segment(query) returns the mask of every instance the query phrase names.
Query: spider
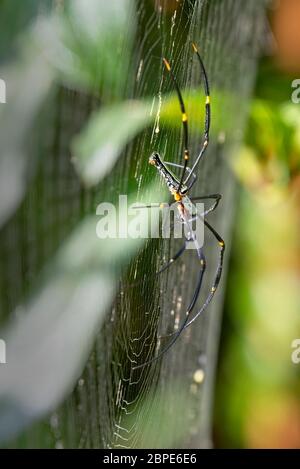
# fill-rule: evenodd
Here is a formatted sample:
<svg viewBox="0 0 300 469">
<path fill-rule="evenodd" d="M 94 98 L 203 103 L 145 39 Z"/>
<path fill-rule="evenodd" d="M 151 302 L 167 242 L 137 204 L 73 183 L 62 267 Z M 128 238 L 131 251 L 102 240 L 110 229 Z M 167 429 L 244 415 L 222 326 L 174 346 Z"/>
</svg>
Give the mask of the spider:
<svg viewBox="0 0 300 469">
<path fill-rule="evenodd" d="M 185 240 L 183 245 L 179 250 L 157 273 L 158 274 L 166 270 L 183 254 L 187 247 L 188 243 L 193 242 L 196 250 L 199 261 L 199 270 L 197 284 L 191 301 L 186 311 L 186 317 L 176 332 L 169 335 L 172 337 L 168 345 L 159 352 L 156 356 L 140 365 L 133 367 L 133 369 L 137 369 L 146 366 L 162 357 L 171 347 L 177 340 L 183 331 L 188 327 L 200 316 L 210 303 L 217 289 L 221 278 L 225 245 L 224 241 L 215 229 L 208 223 L 204 217 L 211 212 L 215 210 L 219 203 L 221 198 L 221 194 L 214 194 L 198 196 L 190 199 L 188 195 L 197 178 L 196 170 L 204 154 L 209 142 L 209 136 L 211 117 L 209 86 L 207 75 L 203 62 L 196 45 L 192 43 L 193 50 L 197 56 L 204 81 L 204 89 L 206 97 L 205 108 L 205 124 L 200 151 L 191 168 L 188 167 L 188 162 L 190 158 L 188 146 L 189 141 L 188 128 L 188 119 L 182 95 L 176 79 L 169 63 L 165 58 L 162 59 L 167 71 L 170 75 L 176 90 L 182 115 L 184 152 L 183 153 L 184 161 L 182 165 L 164 161 L 158 153 L 153 153 L 149 159 L 149 163 L 155 167 L 164 180 L 175 201 L 178 210 L 179 220 L 189 228 L 185 234 Z M 206 261 L 202 246 L 200 246 L 197 240 L 191 224 L 195 217 L 201 219 L 204 225 L 212 234 L 218 243 L 220 249 L 218 264 L 212 286 L 208 295 L 200 309 L 192 316 L 193 311 L 200 293 L 204 274 L 206 267 Z M 214 201 L 212 205 L 201 214 L 194 212 L 194 207 L 193 202 L 206 199 Z M 181 175 L 178 179 L 167 167 L 175 167 L 181 169 Z M 157 204 L 144 205 L 144 207 L 153 207 Z"/>
</svg>

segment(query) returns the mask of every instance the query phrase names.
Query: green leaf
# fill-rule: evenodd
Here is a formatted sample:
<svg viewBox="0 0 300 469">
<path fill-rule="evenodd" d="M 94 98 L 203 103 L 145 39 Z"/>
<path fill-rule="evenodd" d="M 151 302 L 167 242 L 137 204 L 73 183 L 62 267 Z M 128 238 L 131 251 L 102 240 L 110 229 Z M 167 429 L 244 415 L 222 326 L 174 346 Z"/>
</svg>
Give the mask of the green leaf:
<svg viewBox="0 0 300 469">
<path fill-rule="evenodd" d="M 97 94 L 101 93 L 101 99 L 109 101 L 113 98 L 119 98 L 123 96 L 129 69 L 133 37 L 135 30 L 135 22 L 133 12 L 134 6 L 132 0 L 78 0 L 72 0 L 62 12 L 58 12 L 47 18 L 42 18 L 35 26 L 35 40 L 51 64 L 69 85 Z"/>
<path fill-rule="evenodd" d="M 87 186 L 92 186 L 98 183 L 105 175 L 109 173 L 126 144 L 151 122 L 150 107 L 147 102 L 129 101 L 107 108 L 103 108 L 92 117 L 87 126 L 74 140 L 72 145 L 73 155 L 73 160 L 78 173 Z"/>
<path fill-rule="evenodd" d="M 18 0 L 1 0 L 0 5 L 1 11 L 1 15 L 0 46 L 0 57 L 2 61 L 5 58 L 11 60 L 12 58 L 12 54 L 16 52 L 16 46 L 22 32 L 25 30 L 35 17 L 43 11 L 50 11 L 52 0 L 26 0 L 26 2 L 21 2 Z"/>
<path fill-rule="evenodd" d="M 42 56 L 34 55 L 30 48 L 19 61 L 12 64 L 8 67 L 0 70 L 0 77 L 5 80 L 7 87 L 6 104 L 0 104 L 0 139 L 1 143 L 0 164 L 0 227 L 16 209 L 24 196 L 28 180 L 28 168 L 31 156 L 28 150 L 28 137 L 37 114 L 52 85 L 53 75 Z"/>
</svg>

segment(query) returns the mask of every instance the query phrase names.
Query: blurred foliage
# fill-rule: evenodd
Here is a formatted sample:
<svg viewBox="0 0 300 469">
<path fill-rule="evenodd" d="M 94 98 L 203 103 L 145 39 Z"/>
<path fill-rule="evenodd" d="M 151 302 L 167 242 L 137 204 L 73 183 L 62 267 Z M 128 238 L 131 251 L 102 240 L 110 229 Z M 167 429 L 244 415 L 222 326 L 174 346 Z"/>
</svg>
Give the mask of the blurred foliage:
<svg viewBox="0 0 300 469">
<path fill-rule="evenodd" d="M 23 200 L 38 163 L 28 143 L 30 133 L 38 123 L 43 105 L 57 86 L 64 86 L 94 96 L 99 105 L 82 130 L 70 144 L 74 164 L 82 183 L 88 186 L 96 186 L 114 167 L 118 157 L 135 136 L 153 122 L 155 117 L 148 100 L 125 100 L 135 25 L 132 0 L 89 0 L 75 0 L 65 3 L 65 9 L 58 3 L 54 10 L 49 8 L 49 2 L 30 2 L 29 11 L 19 7 L 19 2 L 1 2 L 1 13 L 9 25 L 15 10 L 20 16 L 10 31 L 8 27 L 0 32 L 4 42 L 12 40 L 13 56 L 0 49 L 1 63 L 0 75 L 9 84 L 7 100 L 9 104 L 1 107 L 1 142 L 0 173 L 1 191 L 0 222 L 3 226 L 16 212 Z M 10 366 L 0 368 L 0 441 L 6 441 L 35 420 L 48 413 L 64 400 L 83 370 L 94 339 L 106 312 L 114 297 L 118 273 L 143 244 L 141 239 L 99 241 L 95 233 L 97 220 L 92 216 L 81 221 L 61 246 L 54 259 L 50 260 L 37 284 L 31 285 L 29 297 L 11 311 L 11 320 L 2 327 L 0 336 L 6 338 Z M 174 129 L 181 126 L 180 111 L 175 93 L 165 96 L 161 110 L 161 122 Z M 139 195 L 139 201 L 153 201 L 164 200 L 162 191 L 157 184 L 146 187 Z M 199 93 L 195 90 L 188 96 L 187 105 L 193 116 L 199 113 Z M 196 127 L 203 124 L 203 112 L 196 122 Z M 148 216 L 145 210 L 144 223 Z M 5 60 L 9 56 L 11 62 Z"/>
<path fill-rule="evenodd" d="M 99 240 L 96 235 L 96 220 L 94 216 L 80 222 L 46 268 L 39 284 L 33 286 L 30 298 L 11 312 L 11 321 L 1 331 L 1 337 L 6 338 L 10 367 L 2 366 L 0 372 L 0 439 L 5 441 L 34 420 L 49 412 L 59 404 L 71 390 L 82 371 L 105 312 L 114 298 L 117 273 L 143 243 L 142 239 Z M 15 35 L 24 24 L 30 28 L 20 34 L 14 60 L 1 68 L 0 75 L 9 83 L 7 100 L 9 104 L 1 107 L 1 219 L 2 225 L 13 215 L 24 197 L 29 179 L 28 171 L 36 164 L 27 145 L 28 135 L 38 119 L 42 106 L 55 84 L 63 84 L 81 89 L 94 95 L 108 96 L 104 89 L 114 90 L 109 100 L 113 101 L 119 93 L 123 94 L 125 71 L 128 65 L 134 21 L 128 22 L 132 4 L 131 0 L 103 2 L 78 0 L 69 3 L 67 10 L 38 15 L 34 21 L 33 10 L 22 16 L 22 21 L 16 22 Z M 151 121 L 148 103 L 121 102 L 112 108 L 101 107 L 91 118 L 86 127 L 75 139 L 72 145 L 77 171 L 83 182 L 97 184 L 110 170 L 126 144 Z M 160 195 L 157 186 L 145 190 L 148 202 Z M 11 17 L 11 9 L 5 1 L 1 13 Z M 32 2 L 32 7 L 37 7 L 37 2 Z M 145 210 L 144 220 L 149 216 Z M 121 48 L 126 46 L 126 55 Z M 127 217 L 126 213 L 118 215 Z"/>
<path fill-rule="evenodd" d="M 232 161 L 232 166 L 242 185 L 230 266 L 225 318 L 225 327 L 220 355 L 221 361 L 217 390 L 216 415 L 216 437 L 218 446 L 241 447 L 283 447 L 300 448 L 300 367 L 291 360 L 293 339 L 300 337 L 300 296 L 299 292 L 300 262 L 299 218 L 300 212 L 300 106 L 291 102 L 291 80 L 277 72 L 267 61 L 267 67 L 263 62 L 257 88 L 259 97 L 255 98 L 252 103 L 244 148 Z M 262 96 L 262 90 L 267 90 L 266 96 Z"/>
<path fill-rule="evenodd" d="M 87 127 L 73 142 L 73 160 L 76 166 L 78 172 L 85 184 L 89 186 L 97 184 L 113 167 L 122 150 L 139 131 L 147 126 L 152 120 L 150 113 L 150 106 L 145 102 L 132 101 L 127 102 L 101 109 L 101 111 L 92 116 Z"/>
<path fill-rule="evenodd" d="M 11 60 L 15 53 L 17 53 L 18 47 L 18 41 L 15 40 L 17 36 L 21 42 L 21 34 L 31 23 L 39 13 L 50 11 L 52 4 L 52 0 L 39 0 L 38 2 L 35 0 L 26 0 L 26 2 L 20 2 L 17 0 L 1 0 L 0 5 L 1 17 L 4 21 L 1 21 L 1 31 L 0 54 L 0 63 L 5 60 Z"/>
<path fill-rule="evenodd" d="M 51 89 L 53 78 L 52 72 L 41 56 L 36 55 L 30 50 L 25 49 L 19 59 L 0 69 L 0 74 L 8 85 L 7 90 L 7 101 L 10 105 L 2 105 L 0 109 L 1 129 L 0 128 L 1 142 L 0 175 L 0 226 L 4 224 L 20 204 L 24 196 L 35 161 L 28 142 L 28 134 L 34 126 L 36 117 Z"/>
<path fill-rule="evenodd" d="M 134 4 L 132 0 L 112 0 L 108 2 L 93 0 L 86 2 L 80 0 L 68 1 L 63 9 L 58 8 L 51 16 L 38 18 L 33 30 L 33 39 L 35 46 L 61 77 L 68 85 L 77 87 L 101 96 L 102 99 L 120 99 L 124 94 L 129 67 L 133 37 L 135 30 L 135 17 L 133 13 Z"/>
</svg>

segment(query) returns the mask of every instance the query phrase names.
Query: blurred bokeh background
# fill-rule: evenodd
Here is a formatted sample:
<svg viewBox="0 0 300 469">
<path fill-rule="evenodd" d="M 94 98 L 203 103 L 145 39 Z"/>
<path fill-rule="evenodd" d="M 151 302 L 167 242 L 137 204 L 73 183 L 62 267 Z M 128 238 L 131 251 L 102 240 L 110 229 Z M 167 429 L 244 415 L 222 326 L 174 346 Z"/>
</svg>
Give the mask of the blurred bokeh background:
<svg viewBox="0 0 300 469">
<path fill-rule="evenodd" d="M 216 391 L 215 422 L 215 440 L 218 447 L 300 448 L 300 364 L 292 363 L 293 341 L 300 337 L 300 238 L 299 233 L 300 195 L 300 120 L 299 83 L 295 82 L 300 76 L 300 2 L 296 0 L 283 0 L 270 3 L 268 13 L 268 28 L 263 56 L 259 62 L 258 74 L 242 151 L 232 159 L 232 166 L 240 185 L 225 304 Z"/>
</svg>

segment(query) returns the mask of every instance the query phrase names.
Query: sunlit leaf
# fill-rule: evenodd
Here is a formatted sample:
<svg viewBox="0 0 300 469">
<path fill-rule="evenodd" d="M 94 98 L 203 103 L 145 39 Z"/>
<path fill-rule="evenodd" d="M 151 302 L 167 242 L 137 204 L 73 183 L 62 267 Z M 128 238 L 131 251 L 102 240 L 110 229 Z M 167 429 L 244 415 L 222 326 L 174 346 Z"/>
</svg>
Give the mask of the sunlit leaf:
<svg viewBox="0 0 300 469">
<path fill-rule="evenodd" d="M 1 70 L 0 75 L 7 85 L 7 104 L 2 106 L 0 110 L 1 125 L 0 132 L 1 143 L 0 176 L 0 226 L 16 210 L 24 195 L 28 180 L 28 153 L 27 148 L 28 136 L 37 113 L 47 94 L 55 76 L 60 72 L 67 84 L 75 84 L 86 87 L 89 91 L 109 90 L 111 96 L 121 91 L 126 78 L 126 70 L 134 25 L 133 21 L 127 22 L 132 6 L 131 0 L 113 0 L 109 2 L 92 0 L 88 3 L 81 0 L 76 0 L 62 13 L 57 12 L 48 16 L 40 16 L 24 36 L 26 46 L 21 45 L 20 57 L 8 68 Z M 107 147 L 103 149 L 108 156 L 107 160 L 113 165 L 114 154 L 107 141 Z M 143 120 L 143 116 L 133 109 L 133 120 L 136 124 L 135 118 Z M 127 53 L 123 53 L 122 47 L 126 47 Z M 102 170 L 98 167 L 100 175 Z"/>
<path fill-rule="evenodd" d="M 111 170 L 122 150 L 129 141 L 151 122 L 150 109 L 147 102 L 128 101 L 108 108 L 103 108 L 91 118 L 87 126 L 73 142 L 73 159 L 78 172 L 85 183 L 89 186 L 95 185 Z"/>
<path fill-rule="evenodd" d="M 33 125 L 35 117 L 50 89 L 53 77 L 51 71 L 41 56 L 35 56 L 30 49 L 23 58 L 9 67 L 0 71 L 0 76 L 5 80 L 7 90 L 6 103 L 0 106 L 0 138 L 1 142 L 0 163 L 0 225 L 4 223 L 15 210 L 24 196 L 28 180 L 28 165 L 30 157 L 28 150 L 28 135 Z"/>
<path fill-rule="evenodd" d="M 0 40 L 0 59 L 6 58 L 10 60 L 12 59 L 12 53 L 17 51 L 18 45 L 18 41 L 21 40 L 20 36 L 38 14 L 49 11 L 52 5 L 52 0 L 26 0 L 26 2 L 21 2 L 18 0 L 1 0 L 0 4 L 2 23 L 1 21 Z"/>
<path fill-rule="evenodd" d="M 102 99 L 122 96 L 128 73 L 129 61 L 135 27 L 134 18 L 132 14 L 133 8 L 133 0 L 91 0 L 87 2 L 83 0 L 73 0 L 63 12 L 58 12 L 47 18 L 42 18 L 37 23 L 35 29 L 35 39 L 50 64 L 62 75 L 67 84 L 85 89 L 94 93 L 101 93 Z"/>
</svg>

